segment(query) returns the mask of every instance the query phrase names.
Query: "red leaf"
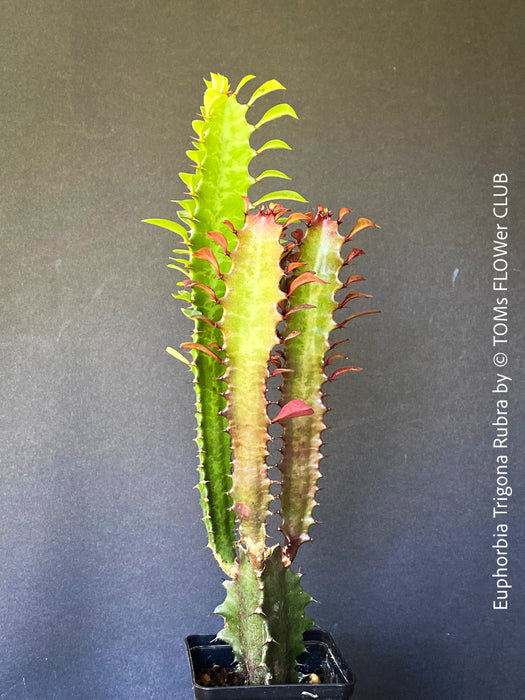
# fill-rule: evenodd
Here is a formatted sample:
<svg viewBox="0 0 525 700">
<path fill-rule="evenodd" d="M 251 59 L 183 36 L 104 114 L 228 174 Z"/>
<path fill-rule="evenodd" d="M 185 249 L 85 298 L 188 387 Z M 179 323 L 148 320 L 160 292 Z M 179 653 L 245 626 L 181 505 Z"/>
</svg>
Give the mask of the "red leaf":
<svg viewBox="0 0 525 700">
<path fill-rule="evenodd" d="M 213 252 L 210 247 L 204 247 L 194 252 L 193 255 L 195 257 L 204 260 L 208 262 L 212 265 L 218 276 L 220 276 L 220 271 L 218 262 Z"/>
<path fill-rule="evenodd" d="M 351 213 L 351 210 L 347 208 L 343 208 L 339 210 L 338 216 L 337 223 L 341 223 L 342 220 L 345 215 Z"/>
<path fill-rule="evenodd" d="M 311 217 L 309 217 L 305 214 L 298 212 L 294 213 L 292 213 L 287 219 L 283 226 L 283 228 L 287 228 L 290 224 L 300 220 L 309 221 Z"/>
<path fill-rule="evenodd" d="M 277 415 L 272 419 L 272 423 L 280 421 L 286 418 L 289 418 L 301 416 L 312 415 L 314 412 L 312 408 L 302 401 L 298 399 L 293 399 L 288 402 L 282 407 Z"/>
<path fill-rule="evenodd" d="M 363 311 L 352 315 L 350 316 L 342 322 L 337 325 L 336 328 L 341 328 L 345 326 L 348 322 L 358 317 L 366 315 L 380 313 L 380 311 L 378 310 L 366 310 L 368 311 Z"/>
<path fill-rule="evenodd" d="M 351 284 L 355 282 L 361 281 L 365 281 L 365 278 L 359 275 L 351 275 L 342 286 L 342 288 L 346 288 L 347 287 Z"/>
<path fill-rule="evenodd" d="M 316 308 L 315 305 L 307 304 L 303 304 L 295 307 L 294 307 L 287 312 L 284 316 L 285 319 L 289 317 L 292 314 L 298 311 L 303 310 L 314 308 Z"/>
<path fill-rule="evenodd" d="M 346 338 L 333 343 L 329 348 L 329 350 L 331 350 L 335 348 L 337 346 L 348 341 L 350 339 Z"/>
<path fill-rule="evenodd" d="M 236 230 L 233 224 L 228 220 L 224 220 L 223 223 L 229 227 L 232 231 L 232 232 L 236 233 Z"/>
<path fill-rule="evenodd" d="M 347 295 L 344 300 L 340 303 L 338 308 L 344 308 L 347 303 L 351 300 L 355 298 L 373 298 L 372 295 L 360 293 L 355 291 L 350 291 Z"/>
<path fill-rule="evenodd" d="M 222 363 L 222 360 L 210 350 L 206 347 L 199 343 L 184 343 L 179 346 L 182 348 L 195 349 L 203 352 L 213 358 Z"/>
<path fill-rule="evenodd" d="M 302 330 L 296 330 L 294 331 L 293 331 L 288 335 L 284 338 L 282 342 L 284 343 L 298 336 L 302 333 Z"/>
<path fill-rule="evenodd" d="M 213 290 L 208 286 L 202 283 L 198 282 L 194 280 L 185 280 L 182 285 L 186 288 L 191 287 L 197 287 L 208 293 L 215 302 L 218 303 L 218 300 Z"/>
<path fill-rule="evenodd" d="M 363 255 L 366 253 L 362 250 L 357 248 L 353 248 L 351 252 L 348 255 L 343 264 L 345 265 L 349 263 L 350 261 L 351 260 L 361 255 Z"/>
<path fill-rule="evenodd" d="M 348 359 L 345 355 L 338 353 L 337 353 L 328 357 L 325 361 L 324 366 L 326 367 L 334 360 L 338 358 Z"/>
<path fill-rule="evenodd" d="M 363 368 L 353 367 L 345 367 L 347 368 L 342 368 L 335 370 L 332 374 L 329 379 L 332 380 L 336 378 L 338 376 L 344 373 L 349 372 L 355 372 L 363 370 L 361 369 Z"/>
<path fill-rule="evenodd" d="M 286 270 L 287 274 L 291 272 L 299 267 L 307 265 L 306 264 L 306 262 L 290 262 Z"/>
<path fill-rule="evenodd" d="M 302 229 L 298 228 L 291 232 L 292 239 L 293 238 L 299 244 L 304 237 L 304 235 L 305 235 Z"/>
<path fill-rule="evenodd" d="M 271 212 L 275 218 L 276 219 L 280 217 L 284 214 L 290 211 L 290 209 L 286 208 L 279 204 L 275 204 L 271 203 L 270 208 Z"/>
<path fill-rule="evenodd" d="M 207 232 L 206 235 L 212 240 L 221 246 L 225 253 L 228 254 L 226 237 L 222 233 L 213 231 L 211 232 Z"/>
<path fill-rule="evenodd" d="M 217 323 L 214 322 L 210 320 L 210 319 L 203 315 L 195 315 L 191 317 L 193 318 L 191 319 L 196 319 L 201 320 L 205 322 L 211 326 L 215 328 L 219 328 L 218 327 Z"/>
<path fill-rule="evenodd" d="M 327 283 L 318 277 L 312 272 L 305 272 L 300 275 L 292 280 L 288 292 L 288 297 L 292 294 L 295 289 L 304 284 L 314 282 L 320 282 L 324 284 Z"/>
<path fill-rule="evenodd" d="M 272 371 L 269 375 L 271 377 L 284 373 L 294 372 L 294 370 L 293 369 L 285 368 L 276 368 L 276 369 Z"/>
<path fill-rule="evenodd" d="M 366 228 L 371 227 L 380 229 L 380 227 L 376 225 L 370 220 L 366 218 L 363 217 L 359 218 L 354 226 L 350 232 L 346 237 L 345 242 L 349 240 L 357 233 Z"/>
</svg>

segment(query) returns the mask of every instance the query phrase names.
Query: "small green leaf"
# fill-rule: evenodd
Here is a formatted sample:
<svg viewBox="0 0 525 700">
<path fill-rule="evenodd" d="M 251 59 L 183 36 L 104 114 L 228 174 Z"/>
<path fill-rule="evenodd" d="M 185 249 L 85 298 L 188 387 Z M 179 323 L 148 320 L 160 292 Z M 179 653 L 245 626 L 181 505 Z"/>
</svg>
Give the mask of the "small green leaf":
<svg viewBox="0 0 525 700">
<path fill-rule="evenodd" d="M 185 243 L 189 244 L 189 236 L 188 232 L 182 225 L 172 221 L 164 219 L 159 218 L 150 219 L 142 220 L 142 222 L 158 226 L 164 228 L 173 232 L 181 236 Z"/>
<path fill-rule="evenodd" d="M 169 259 L 182 264 L 186 267 L 189 267 L 189 261 L 184 259 L 170 257 L 167 259 Z"/>
<path fill-rule="evenodd" d="M 297 119 L 297 115 L 294 109 L 288 104 L 283 103 L 274 106 L 267 111 L 255 126 L 254 128 L 257 129 L 261 126 L 270 121 L 279 118 L 283 116 L 290 116 Z"/>
<path fill-rule="evenodd" d="M 179 173 L 179 176 L 183 183 L 191 190 L 192 190 L 194 185 L 195 176 L 194 174 L 186 173 Z"/>
<path fill-rule="evenodd" d="M 200 164 L 202 157 L 202 155 L 200 151 L 196 150 L 187 150 L 186 154 L 190 160 L 191 160 L 197 164 Z"/>
<path fill-rule="evenodd" d="M 191 365 L 190 361 L 183 355 L 179 352 L 173 348 L 167 346 L 166 351 L 166 352 L 177 359 L 188 365 Z"/>
<path fill-rule="evenodd" d="M 273 149 L 281 149 L 292 150 L 291 148 L 287 143 L 280 139 L 273 139 L 268 141 L 256 151 L 258 154 L 266 150 Z"/>
<path fill-rule="evenodd" d="M 201 120 L 196 120 L 192 121 L 192 127 L 199 137 L 202 140 L 204 133 L 207 128 L 207 125 L 205 121 Z"/>
<path fill-rule="evenodd" d="M 237 95 L 240 90 L 246 83 L 255 78 L 255 76 L 253 75 L 245 75 L 241 80 L 237 86 L 233 94 Z"/>
<path fill-rule="evenodd" d="M 175 202 L 181 206 L 190 216 L 194 215 L 197 204 L 193 198 L 188 200 L 175 200 Z"/>
<path fill-rule="evenodd" d="M 186 291 L 182 291 L 178 294 L 172 293 L 172 297 L 176 299 L 185 301 L 190 302 L 191 300 L 191 293 L 190 293 Z"/>
<path fill-rule="evenodd" d="M 281 171 L 277 170 L 265 170 L 256 178 L 256 182 L 266 178 L 272 177 L 281 178 L 288 180 L 292 179 Z"/>
<path fill-rule="evenodd" d="M 253 203 L 254 208 L 255 207 L 265 202 L 271 201 L 282 200 L 280 199 L 297 201 L 305 203 L 308 201 L 299 194 L 293 191 L 287 190 L 278 191 L 272 192 L 260 198 L 260 199 Z"/>
<path fill-rule="evenodd" d="M 167 266 L 168 268 L 172 268 L 177 270 L 184 274 L 186 277 L 190 277 L 190 276 L 187 271 L 182 268 L 182 267 L 172 264 L 168 264 Z"/>
<path fill-rule="evenodd" d="M 273 79 L 266 82 L 257 89 L 253 94 L 250 99 L 248 103 L 247 102 L 248 107 L 252 106 L 256 100 L 265 95 L 271 92 L 278 90 L 285 90 L 286 88 L 280 83 L 277 80 Z"/>
</svg>

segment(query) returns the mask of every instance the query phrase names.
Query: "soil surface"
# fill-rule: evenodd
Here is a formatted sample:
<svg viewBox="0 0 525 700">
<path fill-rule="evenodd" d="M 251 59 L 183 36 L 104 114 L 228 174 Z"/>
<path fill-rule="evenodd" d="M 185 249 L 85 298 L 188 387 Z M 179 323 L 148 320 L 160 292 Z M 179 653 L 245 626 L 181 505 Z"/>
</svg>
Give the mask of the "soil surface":
<svg viewBox="0 0 525 700">
<path fill-rule="evenodd" d="M 247 685 L 246 679 L 239 673 L 235 667 L 222 667 L 218 665 L 204 669 L 197 679 L 198 684 L 205 687 L 226 687 Z M 317 669 L 316 672 L 311 673 L 304 677 L 300 682 L 304 684 L 319 684 L 324 682 L 322 669 Z"/>
</svg>

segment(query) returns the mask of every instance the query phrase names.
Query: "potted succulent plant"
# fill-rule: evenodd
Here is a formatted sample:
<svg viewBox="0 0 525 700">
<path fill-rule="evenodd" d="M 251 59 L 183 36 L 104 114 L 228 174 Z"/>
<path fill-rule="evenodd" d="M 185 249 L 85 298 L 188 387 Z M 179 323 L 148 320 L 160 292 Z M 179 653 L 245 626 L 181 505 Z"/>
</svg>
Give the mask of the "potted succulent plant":
<svg viewBox="0 0 525 700">
<path fill-rule="evenodd" d="M 224 627 L 216 637 L 189 636 L 187 642 L 192 662 L 195 697 L 208 697 L 208 693 L 255 698 L 350 697 L 354 681 L 327 634 L 315 629 L 304 609 L 313 598 L 302 589 L 299 575 L 291 567 L 301 545 L 308 540 L 315 506 L 325 412 L 323 383 L 358 368 L 349 366 L 333 369 L 343 357 L 330 333 L 355 317 L 377 311 L 359 311 L 338 322 L 333 314 L 359 297 L 369 297 L 348 287 L 364 278 L 354 274 L 340 280 L 340 270 L 363 252 L 358 248 L 342 249 L 356 233 L 375 224 L 361 217 L 347 235 L 340 234 L 339 225 L 349 210 L 343 207 L 335 219 L 327 209 L 319 206 L 315 213 L 292 213 L 275 201 L 306 201 L 298 193 L 287 190 L 272 192 L 250 204 L 248 189 L 264 178 L 288 178 L 282 171 L 268 170 L 253 178 L 247 166 L 264 150 L 290 148 L 280 139 L 271 139 L 255 150 L 250 143 L 251 134 L 268 122 L 286 115 L 297 117 L 288 104 L 273 105 L 254 126 L 247 121 L 247 112 L 258 98 L 284 87 L 274 79 L 263 83 L 245 104 L 236 99 L 240 89 L 255 76 L 246 76 L 232 92 L 226 78 L 212 73 L 204 95 L 201 118 L 193 122 L 194 148 L 187 153 L 195 172 L 180 174 L 190 197 L 178 202 L 180 223 L 157 218 L 144 221 L 169 229 L 180 236 L 183 246 L 175 249 L 171 266 L 183 274 L 175 297 L 190 305 L 182 311 L 195 322 L 192 340 L 181 345 L 192 357 L 168 347 L 168 352 L 189 365 L 195 377 L 199 488 L 208 544 L 225 575 L 226 600 L 214 611 L 224 617 Z M 272 493 L 267 458 L 274 439 L 271 423 L 281 425 L 280 493 Z M 270 503 L 278 497 L 282 543 L 269 546 L 266 527 Z M 272 377 L 279 377 L 280 405 L 268 404 L 267 389 Z M 217 670 L 217 666 L 234 666 L 233 670 Z M 222 682 L 230 687 L 208 687 Z"/>
</svg>

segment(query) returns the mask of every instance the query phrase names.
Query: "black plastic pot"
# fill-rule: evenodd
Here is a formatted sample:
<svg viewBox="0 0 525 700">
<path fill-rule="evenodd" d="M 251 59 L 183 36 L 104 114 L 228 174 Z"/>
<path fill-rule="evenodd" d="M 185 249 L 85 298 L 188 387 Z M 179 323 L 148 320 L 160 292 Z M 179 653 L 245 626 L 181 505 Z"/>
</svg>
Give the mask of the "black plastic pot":
<svg viewBox="0 0 525 700">
<path fill-rule="evenodd" d="M 185 639 L 190 662 L 195 700 L 345 700 L 352 696 L 355 680 L 353 674 L 346 665 L 330 634 L 319 629 L 314 628 L 304 633 L 304 640 L 307 651 L 298 658 L 298 668 L 302 674 L 322 673 L 325 681 L 321 684 L 299 684 L 264 686 L 206 687 L 198 684 L 197 680 L 204 670 L 213 666 L 229 667 L 233 665 L 234 659 L 231 647 L 223 642 L 215 639 L 213 635 L 191 635 Z"/>
</svg>

